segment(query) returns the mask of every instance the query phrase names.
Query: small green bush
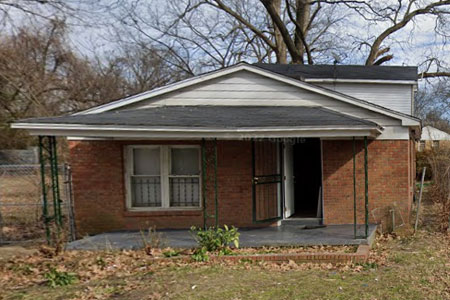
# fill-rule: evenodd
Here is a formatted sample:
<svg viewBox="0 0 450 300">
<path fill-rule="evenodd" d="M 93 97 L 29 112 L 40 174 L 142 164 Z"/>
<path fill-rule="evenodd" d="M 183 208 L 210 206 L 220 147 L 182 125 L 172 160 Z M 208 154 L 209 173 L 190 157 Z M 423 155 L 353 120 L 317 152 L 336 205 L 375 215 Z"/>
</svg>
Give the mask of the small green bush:
<svg viewBox="0 0 450 300">
<path fill-rule="evenodd" d="M 179 255 L 179 252 L 171 249 L 163 252 L 161 253 L 166 257 L 174 257 Z"/>
<path fill-rule="evenodd" d="M 207 253 L 207 252 L 206 248 L 202 247 L 195 250 L 195 251 L 192 255 L 192 259 L 197 262 L 205 262 L 209 260 L 209 256 Z"/>
<path fill-rule="evenodd" d="M 57 287 L 58 286 L 65 286 L 73 284 L 77 279 L 77 275 L 73 273 L 63 272 L 58 271 L 54 268 L 50 268 L 49 271 L 44 274 L 44 276 L 47 280 L 48 285 L 53 288 Z"/>
<path fill-rule="evenodd" d="M 226 225 L 224 225 L 224 228 L 216 228 L 212 227 L 208 229 L 204 230 L 200 228 L 192 227 L 191 232 L 193 235 L 199 246 L 202 251 L 209 252 L 217 252 L 221 255 L 226 255 L 231 254 L 230 245 L 234 245 L 237 249 L 239 246 L 239 234 L 238 229 L 233 226 L 230 228 Z"/>
</svg>

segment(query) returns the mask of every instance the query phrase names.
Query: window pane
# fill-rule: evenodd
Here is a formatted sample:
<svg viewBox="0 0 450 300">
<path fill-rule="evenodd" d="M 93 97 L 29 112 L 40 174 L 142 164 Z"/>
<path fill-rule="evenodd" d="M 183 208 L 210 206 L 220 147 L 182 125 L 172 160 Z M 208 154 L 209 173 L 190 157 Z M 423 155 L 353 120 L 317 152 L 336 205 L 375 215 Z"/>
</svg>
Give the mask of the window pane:
<svg viewBox="0 0 450 300">
<path fill-rule="evenodd" d="M 160 176 L 141 176 L 137 177 L 132 177 L 131 180 L 132 203 L 132 207 L 161 207 L 161 187 Z"/>
<path fill-rule="evenodd" d="M 171 148 L 171 175 L 199 175 L 199 153 L 197 148 L 183 148 L 185 149 Z"/>
<path fill-rule="evenodd" d="M 134 175 L 160 175 L 160 149 L 158 148 L 148 149 L 150 148 L 137 148 L 133 150 L 134 164 Z"/>
<path fill-rule="evenodd" d="M 199 177 L 171 177 L 170 180 L 170 207 L 186 207 L 199 206 Z"/>
</svg>

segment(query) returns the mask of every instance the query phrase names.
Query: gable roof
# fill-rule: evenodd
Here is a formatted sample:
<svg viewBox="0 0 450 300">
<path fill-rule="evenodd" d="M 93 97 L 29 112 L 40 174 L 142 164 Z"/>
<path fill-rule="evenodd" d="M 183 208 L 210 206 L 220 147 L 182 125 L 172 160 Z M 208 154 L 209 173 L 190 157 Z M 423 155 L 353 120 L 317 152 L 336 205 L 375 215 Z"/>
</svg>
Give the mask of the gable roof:
<svg viewBox="0 0 450 300">
<path fill-rule="evenodd" d="M 411 66 L 373 66 L 351 65 L 302 65 L 272 64 L 256 63 L 255 66 L 299 80 L 316 79 L 339 79 L 362 80 L 374 80 L 393 81 L 397 82 L 404 81 L 409 81 L 413 82 L 417 81 L 418 68 Z"/>
<path fill-rule="evenodd" d="M 428 140 L 432 140 L 430 141 L 437 140 L 450 140 L 450 134 L 446 132 L 431 126 L 426 126 L 422 128 L 422 132 L 420 140 L 424 140 L 422 141 Z"/>
<path fill-rule="evenodd" d="M 209 80 L 241 71 L 246 71 L 258 74 L 262 76 L 310 91 L 341 101 L 351 104 L 379 113 L 401 120 L 404 126 L 420 126 L 420 119 L 414 117 L 409 115 L 386 108 L 382 106 L 322 87 L 304 82 L 293 78 L 264 69 L 258 66 L 245 63 L 240 63 L 235 65 L 200 75 L 184 80 L 158 88 L 102 105 L 77 113 L 74 115 L 85 114 L 94 114 L 126 107 L 128 105 L 132 104 L 175 91 Z"/>
</svg>

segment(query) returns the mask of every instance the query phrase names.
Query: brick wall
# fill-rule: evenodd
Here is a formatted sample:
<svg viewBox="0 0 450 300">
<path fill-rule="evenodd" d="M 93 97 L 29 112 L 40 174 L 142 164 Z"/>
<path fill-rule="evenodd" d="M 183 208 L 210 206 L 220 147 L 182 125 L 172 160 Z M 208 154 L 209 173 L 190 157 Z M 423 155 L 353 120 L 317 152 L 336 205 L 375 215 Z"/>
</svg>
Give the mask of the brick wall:
<svg viewBox="0 0 450 300">
<path fill-rule="evenodd" d="M 198 144 L 199 142 L 135 141 L 131 142 L 121 141 L 70 141 L 69 145 L 73 173 L 74 203 L 77 229 L 80 236 L 108 231 L 145 229 L 151 226 L 159 228 L 188 228 L 193 225 L 199 226 L 203 224 L 203 209 L 191 211 L 131 212 L 126 210 L 125 199 L 123 152 L 124 146 L 128 144 Z M 401 213 L 406 222 L 409 215 L 412 198 L 413 166 L 413 144 L 409 141 L 369 141 L 369 208 L 372 222 L 395 206 Z M 247 141 L 218 141 L 218 166 L 217 175 L 219 210 L 219 223 L 244 227 L 256 226 L 252 221 L 252 170 L 251 143 Z M 323 141 L 323 169 L 324 223 L 329 224 L 338 224 L 353 223 L 353 184 L 352 141 Z M 363 142 L 357 141 L 357 190 L 358 222 L 362 223 L 364 219 L 364 160 Z M 214 214 L 213 182 L 208 180 L 208 215 Z M 208 224 L 213 226 L 214 220 L 210 219 Z M 208 168 L 208 173 L 212 175 L 212 170 Z"/>
<path fill-rule="evenodd" d="M 411 154 L 412 142 L 405 140 L 377 140 L 369 141 L 368 148 L 369 211 L 370 221 L 374 222 L 386 217 L 393 206 L 407 222 L 409 217 L 412 200 L 412 179 L 414 168 L 411 163 L 414 159 Z M 324 220 L 325 224 L 338 224 L 353 223 L 353 158 L 352 141 L 323 140 L 323 172 Z M 364 150 L 362 141 L 356 141 L 356 172 L 357 208 L 358 223 L 364 223 Z"/>
<path fill-rule="evenodd" d="M 79 236 L 107 231 L 144 229 L 154 226 L 158 228 L 188 228 L 193 225 L 200 227 L 203 223 L 203 209 L 192 211 L 132 212 L 126 210 L 125 195 L 123 152 L 124 146 L 128 144 L 196 144 L 200 142 L 177 142 L 169 141 L 147 142 L 135 141 L 131 142 L 117 141 L 69 141 L 70 157 L 73 174 L 74 203 L 76 223 Z M 217 178 L 218 182 L 219 216 L 220 223 L 244 227 L 252 226 L 252 211 L 251 182 L 252 176 L 251 145 L 250 141 L 218 141 L 218 165 Z M 213 182 L 208 180 L 208 214 L 214 214 Z M 213 225 L 215 219 L 209 219 L 208 224 Z M 212 175 L 212 170 L 208 169 L 208 173 Z"/>
</svg>

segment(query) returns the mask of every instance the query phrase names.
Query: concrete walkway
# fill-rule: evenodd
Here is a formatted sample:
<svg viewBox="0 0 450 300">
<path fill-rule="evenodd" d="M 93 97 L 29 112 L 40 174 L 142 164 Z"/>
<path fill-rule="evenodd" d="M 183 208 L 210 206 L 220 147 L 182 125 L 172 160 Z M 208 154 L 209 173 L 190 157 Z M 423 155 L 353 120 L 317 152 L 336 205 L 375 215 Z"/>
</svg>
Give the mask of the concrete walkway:
<svg viewBox="0 0 450 300">
<path fill-rule="evenodd" d="M 323 245 L 350 245 L 371 244 L 375 236 L 376 225 L 369 225 L 369 239 L 354 239 L 353 234 L 353 225 L 330 225 L 324 228 L 308 229 L 304 229 L 298 226 L 289 226 L 271 227 L 252 229 L 239 229 L 240 235 L 240 247 L 281 246 L 300 246 Z M 143 247 L 142 236 L 140 232 L 111 232 L 88 237 L 68 243 L 67 250 L 96 250 L 119 249 L 138 249 Z M 164 247 L 181 248 L 192 248 L 198 246 L 188 230 L 160 230 L 161 236 Z M 358 232 L 359 236 L 363 234 L 364 227 L 359 225 Z"/>
</svg>

